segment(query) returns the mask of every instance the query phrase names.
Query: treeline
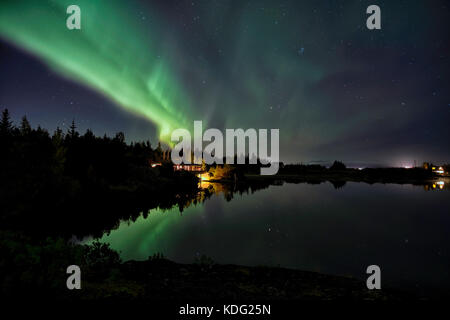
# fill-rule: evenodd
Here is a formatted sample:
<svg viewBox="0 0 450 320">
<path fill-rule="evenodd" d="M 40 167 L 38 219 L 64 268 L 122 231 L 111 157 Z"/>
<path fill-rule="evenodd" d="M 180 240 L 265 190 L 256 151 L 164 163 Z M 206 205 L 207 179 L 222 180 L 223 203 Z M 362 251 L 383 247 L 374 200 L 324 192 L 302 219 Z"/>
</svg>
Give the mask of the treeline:
<svg viewBox="0 0 450 320">
<path fill-rule="evenodd" d="M 3 110 L 0 122 L 0 218 L 3 229 L 29 228 L 36 232 L 42 230 L 69 233 L 98 233 L 102 230 L 114 227 L 119 218 L 137 217 L 140 212 L 156 207 L 169 208 L 178 204 L 182 209 L 190 194 L 197 192 L 197 177 L 187 172 L 174 172 L 171 164 L 167 163 L 154 169 L 149 166 L 149 161 L 161 159 L 162 151 L 160 145 L 153 149 L 149 141 L 127 144 L 123 133 L 117 133 L 113 138 L 106 136 L 96 137 L 90 129 L 83 134 L 77 132 L 75 122 L 66 133 L 59 128 L 52 134 L 39 126 L 33 129 L 25 116 L 17 126 L 11 120 L 8 110 Z"/>
<path fill-rule="evenodd" d="M 82 136 L 76 129 L 74 121 L 69 130 L 65 133 L 58 127 L 51 136 L 48 131 L 38 126 L 36 130 L 31 127 L 25 115 L 18 127 L 13 125 L 7 109 L 2 112 L 2 118 L 0 124 L 0 141 L 2 148 L 2 167 L 9 166 L 20 166 L 24 169 L 33 169 L 37 166 L 43 168 L 51 166 L 53 170 L 63 170 L 64 174 L 82 179 L 99 179 L 109 183 L 120 183 L 125 180 L 130 166 L 147 166 L 149 160 L 161 158 L 161 145 L 153 150 L 149 141 L 127 144 L 123 133 L 119 132 L 112 138 L 105 135 L 97 138 L 89 128 Z"/>
</svg>

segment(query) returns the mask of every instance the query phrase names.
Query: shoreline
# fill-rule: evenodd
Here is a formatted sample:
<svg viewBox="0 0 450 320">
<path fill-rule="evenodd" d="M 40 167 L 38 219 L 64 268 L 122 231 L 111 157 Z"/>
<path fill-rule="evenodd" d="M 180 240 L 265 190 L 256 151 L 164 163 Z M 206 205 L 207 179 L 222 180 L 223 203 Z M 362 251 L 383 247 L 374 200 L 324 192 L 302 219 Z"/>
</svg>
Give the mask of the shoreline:
<svg viewBox="0 0 450 320">
<path fill-rule="evenodd" d="M 140 301 L 210 301 L 215 302 L 231 300 L 246 301 L 304 301 L 339 300 L 343 299 L 357 301 L 404 301 L 418 299 L 415 295 L 390 288 L 378 290 L 368 290 L 364 281 L 355 278 L 279 267 L 257 266 L 247 266 L 228 264 L 201 263 L 181 264 L 162 258 L 150 258 L 144 261 L 138 261 L 132 260 L 124 262 L 117 267 L 121 275 L 118 279 L 101 282 L 85 282 L 82 295 L 75 297 L 84 300 L 112 299 L 116 298 Z"/>
<path fill-rule="evenodd" d="M 442 180 L 450 184 L 450 177 L 445 176 L 441 177 L 432 177 L 423 179 L 415 178 L 408 178 L 388 177 L 386 176 L 382 177 L 358 176 L 335 173 L 328 173 L 322 174 L 311 173 L 309 174 L 284 174 L 269 176 L 264 176 L 252 174 L 246 174 L 245 178 L 251 181 L 264 180 L 283 180 L 287 182 L 292 181 L 337 181 L 354 182 L 377 183 L 407 184 L 426 184 Z M 220 182 L 220 180 L 209 180 L 212 182 Z"/>
</svg>

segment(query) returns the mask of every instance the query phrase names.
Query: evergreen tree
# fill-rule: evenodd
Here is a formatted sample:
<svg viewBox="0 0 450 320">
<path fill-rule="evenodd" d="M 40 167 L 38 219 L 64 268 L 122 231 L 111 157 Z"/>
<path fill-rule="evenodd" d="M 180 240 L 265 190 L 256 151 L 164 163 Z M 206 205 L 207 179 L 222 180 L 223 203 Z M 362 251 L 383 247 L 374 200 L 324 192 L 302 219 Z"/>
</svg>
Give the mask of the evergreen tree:
<svg viewBox="0 0 450 320">
<path fill-rule="evenodd" d="M 0 132 L 2 135 L 6 135 L 11 133 L 13 126 L 12 122 L 10 119 L 10 117 L 8 109 L 4 109 L 2 113 L 2 117 L 0 123 Z"/>
<path fill-rule="evenodd" d="M 125 142 L 125 136 L 123 132 L 120 132 L 116 133 L 114 140 L 122 144 L 126 143 Z"/>
<path fill-rule="evenodd" d="M 73 139 L 79 136 L 78 132 L 76 130 L 77 126 L 76 128 L 75 122 L 76 121 L 72 120 L 72 123 L 68 132 L 69 137 Z"/>
<path fill-rule="evenodd" d="M 56 145 L 62 144 L 63 138 L 64 140 L 64 134 L 62 130 L 58 127 L 57 127 L 52 137 L 52 139 Z"/>
<path fill-rule="evenodd" d="M 24 136 L 30 134 L 32 130 L 29 122 L 26 117 L 27 116 L 23 116 L 20 127 L 20 132 L 22 136 Z"/>
<path fill-rule="evenodd" d="M 92 130 L 91 129 L 87 129 L 85 135 L 84 133 L 84 138 L 88 139 L 89 140 L 95 140 L 95 136 Z"/>
<path fill-rule="evenodd" d="M 54 172 L 58 174 L 62 174 L 64 170 L 64 165 L 66 161 L 66 157 L 67 149 L 64 145 L 64 134 L 62 130 L 58 127 L 57 127 L 52 137 L 52 142 L 55 149 L 54 156 Z"/>
</svg>

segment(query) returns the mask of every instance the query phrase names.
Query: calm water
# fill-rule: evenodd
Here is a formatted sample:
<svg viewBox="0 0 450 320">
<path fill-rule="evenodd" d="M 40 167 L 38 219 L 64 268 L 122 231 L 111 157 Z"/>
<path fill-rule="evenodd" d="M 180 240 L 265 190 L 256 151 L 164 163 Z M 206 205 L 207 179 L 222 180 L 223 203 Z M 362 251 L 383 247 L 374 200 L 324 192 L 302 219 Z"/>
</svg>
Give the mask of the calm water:
<svg viewBox="0 0 450 320">
<path fill-rule="evenodd" d="M 123 259 L 143 260 L 160 251 L 169 259 L 184 263 L 192 263 L 197 255 L 204 254 L 223 264 L 263 265 L 280 266 L 340 275 L 350 275 L 364 279 L 366 267 L 372 264 L 380 265 L 382 273 L 382 286 L 393 286 L 420 291 L 448 290 L 450 286 L 450 192 L 446 190 L 425 191 L 423 187 L 409 185 L 379 184 L 349 183 L 337 190 L 329 182 L 318 185 L 300 184 L 285 184 L 258 191 L 253 194 L 236 195 L 228 203 L 222 194 L 216 194 L 204 203 L 189 207 L 181 214 L 177 208 L 167 211 L 152 210 L 146 219 L 141 216 L 134 222 L 124 222 L 114 231 L 100 239 L 120 251 Z"/>
</svg>

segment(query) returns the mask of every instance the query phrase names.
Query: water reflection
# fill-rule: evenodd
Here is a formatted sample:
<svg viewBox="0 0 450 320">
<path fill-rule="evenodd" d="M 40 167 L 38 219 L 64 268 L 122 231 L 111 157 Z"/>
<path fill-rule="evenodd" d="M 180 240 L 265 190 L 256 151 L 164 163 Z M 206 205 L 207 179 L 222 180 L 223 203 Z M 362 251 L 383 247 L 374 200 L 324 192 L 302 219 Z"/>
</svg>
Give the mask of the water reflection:
<svg viewBox="0 0 450 320">
<path fill-rule="evenodd" d="M 349 275 L 364 278 L 366 265 L 376 264 L 381 267 L 385 284 L 420 290 L 430 288 L 446 289 L 450 287 L 450 215 L 450 199 L 447 192 L 423 192 L 423 190 L 446 190 L 448 185 L 439 181 L 424 186 L 385 184 L 369 184 L 350 182 L 345 184 L 333 183 L 260 183 L 251 185 L 214 183 L 205 181 L 204 188 L 189 202 L 185 202 L 181 213 L 180 207 L 166 210 L 155 209 L 131 222 L 124 221 L 114 230 L 102 237 L 101 241 L 108 242 L 119 251 L 124 259 L 145 259 L 157 252 L 162 252 L 168 258 L 178 262 L 191 263 L 198 254 L 205 254 L 220 263 L 231 263 L 249 265 L 276 265 L 333 274 Z"/>
<path fill-rule="evenodd" d="M 425 190 L 429 191 L 432 190 L 444 190 L 446 187 L 448 190 L 449 186 L 447 183 L 447 188 L 444 181 L 437 181 L 432 183 L 431 183 L 424 186 Z"/>
</svg>

